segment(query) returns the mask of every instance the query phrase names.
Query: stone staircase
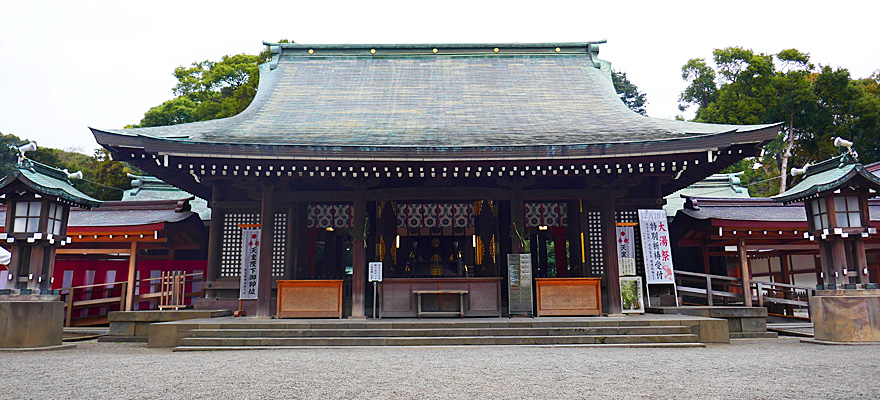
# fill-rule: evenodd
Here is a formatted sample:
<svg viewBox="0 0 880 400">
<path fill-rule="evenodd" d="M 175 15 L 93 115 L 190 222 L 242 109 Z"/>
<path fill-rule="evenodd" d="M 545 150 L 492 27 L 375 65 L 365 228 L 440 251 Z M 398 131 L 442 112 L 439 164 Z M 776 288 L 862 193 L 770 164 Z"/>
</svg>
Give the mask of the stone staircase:
<svg viewBox="0 0 880 400">
<path fill-rule="evenodd" d="M 699 341 L 699 324 L 685 324 L 677 320 L 665 320 L 653 321 L 599 318 L 585 318 L 573 320 L 537 319 L 446 320 L 340 321 L 312 321 L 268 320 L 264 322 L 200 324 L 182 336 L 175 351 L 300 348 L 317 346 L 328 347 L 369 346 L 456 346 L 479 345 L 558 345 L 644 347 L 706 347 Z"/>
</svg>

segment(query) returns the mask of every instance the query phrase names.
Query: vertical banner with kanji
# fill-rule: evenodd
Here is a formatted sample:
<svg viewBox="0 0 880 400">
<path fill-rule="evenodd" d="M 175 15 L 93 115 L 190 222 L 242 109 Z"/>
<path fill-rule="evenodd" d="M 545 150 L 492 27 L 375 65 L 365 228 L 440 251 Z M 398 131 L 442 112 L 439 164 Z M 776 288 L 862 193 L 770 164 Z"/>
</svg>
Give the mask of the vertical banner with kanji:
<svg viewBox="0 0 880 400">
<path fill-rule="evenodd" d="M 257 299 L 260 249 L 260 228 L 254 229 L 242 229 L 242 264 L 240 278 L 240 299 Z"/>
<path fill-rule="evenodd" d="M 659 210 L 638 210 L 646 278 L 646 284 L 675 284 L 666 212 L 660 208 Z"/>
<path fill-rule="evenodd" d="M 634 246 L 634 229 L 630 226 L 619 226 L 615 229 L 617 230 L 618 252 L 618 258 L 630 258 L 635 257 Z"/>
</svg>

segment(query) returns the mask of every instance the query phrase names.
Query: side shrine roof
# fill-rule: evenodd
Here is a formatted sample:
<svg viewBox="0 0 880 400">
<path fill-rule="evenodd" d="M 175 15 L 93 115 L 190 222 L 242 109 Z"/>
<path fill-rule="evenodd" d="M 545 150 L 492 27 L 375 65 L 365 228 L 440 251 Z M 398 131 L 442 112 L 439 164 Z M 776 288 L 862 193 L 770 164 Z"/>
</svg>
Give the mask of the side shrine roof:
<svg viewBox="0 0 880 400">
<path fill-rule="evenodd" d="M 245 111 L 231 118 L 161 127 L 92 130 L 98 142 L 107 147 L 142 148 L 148 152 L 188 156 L 214 156 L 260 158 L 442 161 L 447 160 L 544 159 L 669 154 L 686 150 L 711 150 L 737 143 L 762 143 L 775 137 L 779 124 L 745 126 L 706 124 L 644 117 L 625 107 L 612 86 L 609 63 L 598 59 L 598 43 L 592 42 L 575 43 L 503 44 L 345 45 L 266 44 L 274 57 L 260 68 L 260 85 L 255 99 Z"/>
<path fill-rule="evenodd" d="M 858 180 L 862 185 L 874 190 L 880 190 L 880 177 L 869 171 L 848 152 L 813 165 L 809 165 L 805 169 L 804 179 L 786 192 L 771 197 L 774 201 L 789 203 L 817 197 L 822 193 L 837 189 L 849 184 L 854 179 Z"/>
<path fill-rule="evenodd" d="M 67 172 L 29 159 L 24 158 L 10 173 L 0 180 L 0 193 L 6 193 L 14 182 L 18 182 L 33 191 L 44 196 L 55 196 L 61 201 L 73 206 L 89 209 L 100 206 L 102 202 L 87 195 L 76 189 L 70 181 Z"/>
<path fill-rule="evenodd" d="M 153 176 L 129 174 L 127 176 L 132 179 L 132 184 L 133 188 L 125 191 L 121 200 L 124 202 L 129 201 L 148 201 L 146 202 L 161 200 L 187 200 L 192 211 L 198 213 L 203 222 L 210 220 L 211 210 L 208 206 L 207 201 L 185 191 L 175 187 Z"/>
<path fill-rule="evenodd" d="M 772 227 L 782 223 L 802 223 L 805 227 L 807 222 L 806 211 L 802 202 L 783 204 L 767 198 L 721 198 L 687 197 L 684 208 L 679 211 L 679 213 L 698 220 L 737 221 L 749 221 L 754 222 L 753 226 L 763 226 Z M 880 198 L 868 200 L 872 221 L 880 222 Z"/>
</svg>

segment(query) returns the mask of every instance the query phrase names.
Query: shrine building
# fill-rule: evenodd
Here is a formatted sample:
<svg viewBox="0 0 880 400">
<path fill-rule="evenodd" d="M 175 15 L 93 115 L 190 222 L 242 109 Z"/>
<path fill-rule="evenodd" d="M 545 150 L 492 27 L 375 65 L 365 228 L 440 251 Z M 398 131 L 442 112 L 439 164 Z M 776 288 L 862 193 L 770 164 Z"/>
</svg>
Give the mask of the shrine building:
<svg viewBox="0 0 880 400">
<path fill-rule="evenodd" d="M 637 221 L 637 209 L 661 209 L 664 197 L 761 151 L 761 147 L 776 136 L 780 125 L 718 125 L 648 118 L 628 109 L 613 89 L 610 64 L 598 58 L 599 42 L 522 44 L 320 45 L 267 43 L 273 59 L 260 67 L 260 84 L 255 99 L 245 111 L 231 118 L 169 126 L 131 129 L 91 129 L 96 139 L 119 160 L 127 161 L 170 184 L 208 200 L 211 210 L 205 297 L 199 308 L 238 308 L 242 257 L 242 229 L 260 226 L 257 300 L 244 300 L 242 306 L 256 316 L 366 316 L 371 307 L 372 285 L 367 282 L 367 264 L 382 261 L 380 312 L 383 317 L 417 316 L 415 291 L 453 289 L 461 291 L 461 316 L 499 316 L 508 314 L 507 254 L 531 253 L 536 286 L 562 283 L 575 278 L 599 278 L 595 298 L 570 298 L 567 289 L 538 291 L 536 303 L 551 315 L 564 315 L 569 302 L 615 315 L 621 311 L 615 224 Z M 435 310 L 444 310 L 445 299 L 436 299 Z M 641 255 L 637 255 L 637 268 L 643 272 Z M 275 299 L 281 287 L 289 294 Z"/>
</svg>

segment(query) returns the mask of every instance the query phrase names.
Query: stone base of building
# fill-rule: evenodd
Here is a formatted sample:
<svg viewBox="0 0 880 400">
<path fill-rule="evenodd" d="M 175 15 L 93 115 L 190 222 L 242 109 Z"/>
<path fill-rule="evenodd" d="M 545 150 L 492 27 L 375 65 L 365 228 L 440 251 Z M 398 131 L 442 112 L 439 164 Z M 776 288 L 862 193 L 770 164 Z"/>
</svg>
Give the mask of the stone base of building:
<svg viewBox="0 0 880 400">
<path fill-rule="evenodd" d="M 231 316 L 232 310 L 168 310 L 164 311 L 154 310 L 146 311 L 128 311 L 110 312 L 108 316 L 109 328 L 109 334 L 99 339 L 100 342 L 148 342 L 150 323 L 163 322 Z"/>
<path fill-rule="evenodd" d="M 4 296 L 5 300 L 0 300 L 0 328 L 0 348 L 24 349 L 46 348 L 52 346 L 62 346 L 64 311 L 64 304 L 59 301 L 9 300 L 12 296 Z"/>
<path fill-rule="evenodd" d="M 723 319 L 727 320 L 729 333 L 731 339 L 763 338 L 775 338 L 779 336 L 774 332 L 768 332 L 766 323 L 767 315 L 767 309 L 760 307 L 701 306 L 687 306 L 685 307 L 657 307 L 649 308 L 648 312 L 664 314 L 671 314 L 697 316 Z"/>
<path fill-rule="evenodd" d="M 865 343 L 880 342 L 880 290 L 817 290 L 810 303 L 816 341 L 835 342 L 854 342 Z"/>
</svg>

